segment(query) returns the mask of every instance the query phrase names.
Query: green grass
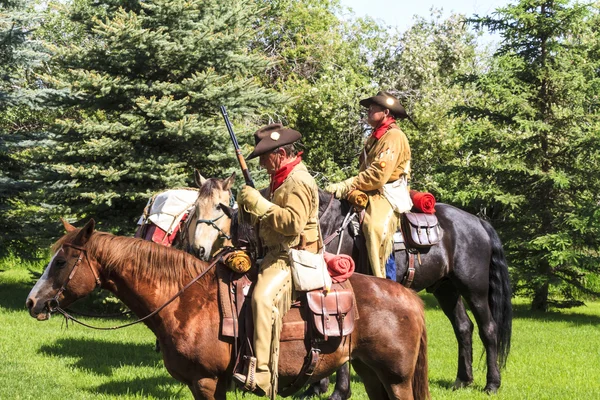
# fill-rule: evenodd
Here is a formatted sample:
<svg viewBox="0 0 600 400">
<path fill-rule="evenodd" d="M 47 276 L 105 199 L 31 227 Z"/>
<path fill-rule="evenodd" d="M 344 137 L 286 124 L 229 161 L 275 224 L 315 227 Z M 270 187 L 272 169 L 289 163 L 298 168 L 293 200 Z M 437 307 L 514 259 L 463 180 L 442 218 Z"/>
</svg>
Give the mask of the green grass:
<svg viewBox="0 0 600 400">
<path fill-rule="evenodd" d="M 67 328 L 61 318 L 55 317 L 47 322 L 38 322 L 29 316 L 23 304 L 32 285 L 28 268 L 39 271 L 44 267 L 39 264 L 27 264 L 15 259 L 0 261 L 0 377 L 0 399 L 192 399 L 191 394 L 187 388 L 170 377 L 163 366 L 161 356 L 153 351 L 154 336 L 146 327 L 139 325 L 115 331 L 97 331 L 76 325 Z M 584 307 L 543 314 L 530 312 L 523 299 L 516 299 L 513 327 L 512 349 L 499 393 L 491 398 L 505 399 L 600 399 L 600 302 L 590 302 Z M 457 391 L 450 390 L 456 374 L 457 345 L 449 323 L 430 295 L 423 295 L 427 308 L 427 322 L 429 341 L 429 380 L 433 399 L 490 399 L 482 391 L 485 384 L 485 361 L 480 340 L 474 336 L 474 366 L 475 382 L 472 387 Z M 352 374 L 353 399 L 367 399 L 366 394 L 357 376 Z M 85 319 L 95 324 L 113 327 L 124 320 Z M 227 399 L 257 399 L 255 396 L 230 393 Z"/>
</svg>

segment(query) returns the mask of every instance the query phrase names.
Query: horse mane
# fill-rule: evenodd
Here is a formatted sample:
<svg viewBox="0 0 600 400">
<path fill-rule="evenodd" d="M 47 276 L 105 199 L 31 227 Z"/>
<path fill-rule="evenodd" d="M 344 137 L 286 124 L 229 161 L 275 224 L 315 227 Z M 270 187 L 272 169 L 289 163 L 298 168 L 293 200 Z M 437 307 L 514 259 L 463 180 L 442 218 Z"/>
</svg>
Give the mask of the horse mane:
<svg viewBox="0 0 600 400">
<path fill-rule="evenodd" d="M 257 249 L 257 239 L 254 228 L 251 224 L 245 221 L 244 220 L 240 221 L 239 214 L 239 209 L 235 209 L 231 217 L 231 224 L 230 231 L 233 243 L 235 247 L 247 247 L 250 249 Z"/>
<path fill-rule="evenodd" d="M 119 236 L 104 232 L 94 231 L 85 247 L 89 255 L 99 260 L 108 271 L 120 270 L 126 268 L 133 274 L 134 279 L 141 279 L 156 282 L 162 285 L 181 285 L 186 283 L 206 269 L 207 263 L 183 251 L 138 238 Z M 71 242 L 79 231 L 77 230 L 66 234 L 53 245 L 52 249 L 55 253 L 64 243 Z M 216 276 L 214 270 L 209 272 L 197 282 L 206 284 Z"/>
<path fill-rule="evenodd" d="M 351 208 L 351 204 L 347 201 L 342 201 L 334 197 L 332 200 L 333 195 L 319 188 L 318 190 L 319 200 L 319 217 L 321 217 L 327 208 L 330 202 L 332 207 L 338 206 L 340 210 L 342 215 L 346 215 Z"/>
</svg>

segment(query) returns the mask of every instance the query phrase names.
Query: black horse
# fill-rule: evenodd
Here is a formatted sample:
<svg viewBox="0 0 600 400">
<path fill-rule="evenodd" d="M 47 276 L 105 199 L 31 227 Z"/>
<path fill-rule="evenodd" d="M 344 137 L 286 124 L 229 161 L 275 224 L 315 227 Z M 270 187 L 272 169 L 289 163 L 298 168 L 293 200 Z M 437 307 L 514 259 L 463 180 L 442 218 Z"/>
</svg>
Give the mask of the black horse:
<svg viewBox="0 0 600 400">
<path fill-rule="evenodd" d="M 411 288 L 417 291 L 425 289 L 436 297 L 443 311 L 451 322 L 459 345 L 458 358 L 458 370 L 454 388 L 466 387 L 473 382 L 472 363 L 472 337 L 474 325 L 467 314 L 463 300 L 467 303 L 477 323 L 480 337 L 485 349 L 487 361 L 487 377 L 485 392 L 497 392 L 501 382 L 500 369 L 504 367 L 509 353 L 512 328 L 511 286 L 509 280 L 508 269 L 501 242 L 496 232 L 488 222 L 450 205 L 438 203 L 435 208 L 437 218 L 444 232 L 441 242 L 420 255 L 421 262 L 417 268 Z M 340 249 L 340 253 L 352 255 L 356 259 L 361 255 L 354 241 L 351 225 L 342 230 L 343 235 L 336 235 L 350 209 L 348 202 L 333 199 L 331 195 L 320 190 L 320 224 L 324 239 L 331 238 L 326 248 L 330 253 Z M 349 395 L 349 369 L 346 365 L 337 372 L 336 388 L 330 399 L 346 399 Z M 396 253 L 397 282 L 402 282 L 408 267 L 407 255 Z M 309 389 L 305 395 L 322 393 L 327 387 L 326 381 Z M 370 273 L 360 269 L 356 272 Z M 357 265 L 366 265 L 360 261 Z"/>
<path fill-rule="evenodd" d="M 421 262 L 417 268 L 411 288 L 417 291 L 425 289 L 436 297 L 443 311 L 451 321 L 458 343 L 458 370 L 454 388 L 466 387 L 473 382 L 472 363 L 472 337 L 474 326 L 465 309 L 464 299 L 473 314 L 479 329 L 479 335 L 485 348 L 487 363 L 486 392 L 496 392 L 501 384 L 500 370 L 505 364 L 509 353 L 512 328 L 512 315 L 511 292 L 507 265 L 500 239 L 491 225 L 477 217 L 450 205 L 438 203 L 435 208 L 437 218 L 444 232 L 441 242 L 420 255 Z M 351 206 L 345 201 L 340 201 L 320 189 L 319 194 L 320 206 L 319 215 L 322 234 L 327 242 L 326 251 L 334 253 L 339 249 L 342 254 L 352 255 L 355 260 L 362 255 L 355 244 L 355 233 L 352 224 L 343 224 Z M 349 368 L 347 364 L 337 371 L 336 387 L 329 399 L 347 399 L 350 395 Z M 244 245 L 253 242 L 253 234 L 248 233 L 247 226 L 239 226 L 231 209 L 225 212 L 233 218 L 231 230 L 235 243 Z M 401 282 L 407 269 L 407 257 L 396 255 L 397 280 Z M 304 392 L 303 397 L 324 393 L 328 386 L 328 380 L 323 380 Z M 246 243 L 238 243 L 240 239 Z M 365 264 L 357 261 L 357 265 Z M 363 273 L 370 272 L 357 270 Z"/>
</svg>

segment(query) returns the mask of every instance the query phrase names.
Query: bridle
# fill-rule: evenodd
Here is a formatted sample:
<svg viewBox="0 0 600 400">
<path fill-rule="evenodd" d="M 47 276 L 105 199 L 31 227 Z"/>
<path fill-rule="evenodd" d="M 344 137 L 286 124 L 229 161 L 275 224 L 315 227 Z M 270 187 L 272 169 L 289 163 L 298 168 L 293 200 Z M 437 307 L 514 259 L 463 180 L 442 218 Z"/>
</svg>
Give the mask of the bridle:
<svg viewBox="0 0 600 400">
<path fill-rule="evenodd" d="M 219 216 L 213 219 L 198 219 L 196 222 L 196 227 L 199 224 L 203 223 L 213 227 L 215 229 L 219 232 L 219 237 L 224 239 L 231 240 L 231 236 L 224 232 L 215 222 L 224 216 L 226 215 L 223 211 Z"/>
<path fill-rule="evenodd" d="M 74 264 L 68 278 L 53 298 L 46 303 L 50 313 L 58 312 L 63 315 L 68 322 L 69 320 L 89 328 L 100 330 L 115 330 L 130 326 L 142 322 L 158 313 L 166 307 L 177 298 L 183 294 L 183 292 L 191 286 L 215 266 L 219 262 L 223 260 L 223 256 L 226 252 L 231 251 L 231 247 L 226 247 L 217 253 L 208 267 L 190 281 L 184 287 L 161 306 L 144 317 L 132 322 L 123 325 L 111 327 L 98 327 L 87 324 L 79 320 L 60 307 L 58 298 L 65 290 L 69 282 L 73 277 L 78 267 L 83 259 L 84 254 L 96 281 L 97 288 L 101 283 L 98 275 L 89 262 L 86 249 L 82 247 L 67 243 L 62 245 L 74 248 L 81 251 L 78 258 Z"/>
<path fill-rule="evenodd" d="M 223 211 L 220 215 L 215 218 L 211 219 L 200 219 L 196 220 L 196 228 L 200 224 L 206 224 L 216 229 L 219 233 L 219 238 L 229 240 L 231 240 L 231 236 L 222 230 L 216 223 L 221 218 L 226 215 Z M 198 207 L 199 209 L 198 201 L 201 199 L 198 199 L 194 205 L 194 206 L 188 217 L 188 223 L 185 230 L 187 231 L 195 213 Z M 233 207 L 235 203 L 231 189 L 229 192 L 230 197 L 229 206 Z"/>
<path fill-rule="evenodd" d="M 59 298 L 61 294 L 65 291 L 68 284 L 74 276 L 84 256 L 88 262 L 87 263 L 95 279 L 96 288 L 100 286 L 101 282 L 99 277 L 97 273 L 92 267 L 87 256 L 87 252 L 85 248 L 69 243 L 64 243 L 60 250 L 64 252 L 64 247 L 70 247 L 80 251 L 77 259 L 73 265 L 70 273 L 66 280 L 58 291 L 54 297 L 47 302 L 47 306 L 50 312 L 58 311 L 59 307 Z"/>
</svg>

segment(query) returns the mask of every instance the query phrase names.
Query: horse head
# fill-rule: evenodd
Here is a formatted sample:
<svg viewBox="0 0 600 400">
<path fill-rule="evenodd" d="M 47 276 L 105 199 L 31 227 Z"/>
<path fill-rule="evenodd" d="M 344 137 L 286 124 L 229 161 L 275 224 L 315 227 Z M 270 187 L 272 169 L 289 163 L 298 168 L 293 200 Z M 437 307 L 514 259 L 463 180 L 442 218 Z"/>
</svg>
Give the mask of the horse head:
<svg viewBox="0 0 600 400">
<path fill-rule="evenodd" d="M 212 178 L 206 179 L 195 169 L 195 180 L 197 185 L 200 189 L 198 198 L 194 206 L 188 226 L 188 231 L 190 252 L 199 258 L 205 261 L 209 260 L 215 251 L 230 243 L 230 229 L 231 221 L 223 211 L 222 204 L 232 206 L 233 204 L 233 197 L 231 192 L 231 188 L 235 179 L 235 172 L 225 179 Z"/>
<path fill-rule="evenodd" d="M 62 219 L 64 227 L 68 232 L 52 246 L 55 252 L 43 274 L 32 289 L 27 297 L 26 304 L 31 316 L 40 320 L 47 320 L 54 311 L 59 307 L 63 308 L 92 292 L 99 283 L 98 273 L 96 267 L 90 263 L 87 253 L 86 245 L 93 234 L 95 223 L 92 218 L 83 228 L 78 229 Z"/>
</svg>

